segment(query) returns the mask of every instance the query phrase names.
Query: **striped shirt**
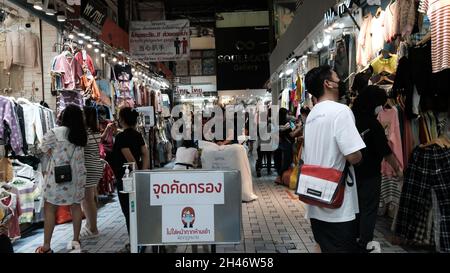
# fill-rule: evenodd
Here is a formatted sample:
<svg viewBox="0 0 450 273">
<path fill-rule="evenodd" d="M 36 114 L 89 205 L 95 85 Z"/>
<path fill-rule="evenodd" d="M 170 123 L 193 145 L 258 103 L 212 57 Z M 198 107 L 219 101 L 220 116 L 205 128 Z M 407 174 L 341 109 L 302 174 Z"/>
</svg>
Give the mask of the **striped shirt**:
<svg viewBox="0 0 450 273">
<path fill-rule="evenodd" d="M 446 69 L 450 69 L 450 0 L 420 0 L 419 12 L 427 14 L 431 23 L 432 55 L 432 67 L 433 73 L 437 73 Z"/>
<path fill-rule="evenodd" d="M 101 139 L 101 135 L 97 133 L 93 133 L 89 128 L 87 132 L 88 134 L 88 141 L 86 147 L 84 148 L 85 158 L 85 165 L 87 173 L 86 183 L 86 187 L 96 186 L 99 181 L 103 175 L 103 164 L 100 159 L 99 148 L 99 144 Z"/>
</svg>

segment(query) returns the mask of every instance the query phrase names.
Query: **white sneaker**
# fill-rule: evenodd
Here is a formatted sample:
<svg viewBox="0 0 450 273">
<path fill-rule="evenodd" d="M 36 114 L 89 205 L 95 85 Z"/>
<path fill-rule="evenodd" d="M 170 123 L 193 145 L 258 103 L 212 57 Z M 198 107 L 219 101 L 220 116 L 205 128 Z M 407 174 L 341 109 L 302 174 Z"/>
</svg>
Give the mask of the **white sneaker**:
<svg viewBox="0 0 450 273">
<path fill-rule="evenodd" d="M 67 250 L 69 250 L 69 253 L 81 253 L 81 246 L 79 242 L 75 241 L 70 241 L 72 242 L 69 242 L 67 246 Z"/>
<path fill-rule="evenodd" d="M 369 253 L 381 253 L 381 246 L 379 242 L 375 241 L 372 241 L 367 244 L 366 249 L 367 249 Z"/>
</svg>

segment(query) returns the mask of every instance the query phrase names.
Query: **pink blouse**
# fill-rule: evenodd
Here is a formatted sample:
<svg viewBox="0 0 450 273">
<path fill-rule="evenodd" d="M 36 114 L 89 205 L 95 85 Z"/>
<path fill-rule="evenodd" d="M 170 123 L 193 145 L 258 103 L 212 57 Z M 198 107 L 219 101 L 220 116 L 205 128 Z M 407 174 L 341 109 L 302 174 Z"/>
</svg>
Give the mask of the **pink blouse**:
<svg viewBox="0 0 450 273">
<path fill-rule="evenodd" d="M 76 59 L 72 58 L 68 58 L 64 53 L 56 57 L 56 59 L 54 69 L 55 72 L 59 72 L 63 73 L 62 78 L 65 90 L 74 90 L 76 87 L 78 75 L 79 70 L 78 72 L 77 66 L 78 67 Z"/>
<path fill-rule="evenodd" d="M 398 115 L 398 112 L 396 108 L 390 109 L 385 109 L 379 113 L 378 118 L 380 122 L 385 130 L 386 136 L 388 140 L 388 143 L 402 170 L 403 170 L 404 166 L 403 159 L 403 153 L 402 142 L 400 132 L 400 127 Z M 384 176 L 392 177 L 396 174 L 393 168 L 389 164 L 386 160 L 382 161 L 381 171 Z"/>
</svg>

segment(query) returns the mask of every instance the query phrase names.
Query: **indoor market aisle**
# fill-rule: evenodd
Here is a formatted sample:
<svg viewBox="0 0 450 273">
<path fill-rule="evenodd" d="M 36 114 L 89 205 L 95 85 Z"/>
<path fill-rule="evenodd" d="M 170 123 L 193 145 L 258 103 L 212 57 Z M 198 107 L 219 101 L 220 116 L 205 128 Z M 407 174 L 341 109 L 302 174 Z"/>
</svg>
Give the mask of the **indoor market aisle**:
<svg viewBox="0 0 450 273">
<path fill-rule="evenodd" d="M 309 253 L 315 251 L 315 245 L 311 229 L 308 222 L 304 217 L 304 208 L 293 193 L 285 187 L 276 185 L 272 182 L 275 177 L 254 178 L 254 191 L 260 198 L 251 203 L 243 203 L 242 209 L 243 223 L 242 245 L 217 245 L 217 253 L 244 253 Z M 82 240 L 83 251 L 91 253 L 113 253 L 119 251 L 128 241 L 124 219 L 116 198 L 99 209 L 98 219 L 101 236 L 95 239 Z M 55 252 L 66 253 L 65 246 L 72 236 L 72 227 L 71 223 L 57 226 L 54 234 L 52 246 Z M 43 242 L 43 228 L 33 232 L 31 236 L 18 240 L 14 245 L 16 253 L 32 252 Z M 383 252 L 406 252 L 402 247 L 390 245 L 379 230 L 387 230 L 380 226 L 376 232 L 376 240 L 381 242 Z M 175 251 L 179 252 L 192 252 L 192 247 L 181 246 Z M 204 252 L 203 248 L 199 247 L 197 252 Z"/>
</svg>

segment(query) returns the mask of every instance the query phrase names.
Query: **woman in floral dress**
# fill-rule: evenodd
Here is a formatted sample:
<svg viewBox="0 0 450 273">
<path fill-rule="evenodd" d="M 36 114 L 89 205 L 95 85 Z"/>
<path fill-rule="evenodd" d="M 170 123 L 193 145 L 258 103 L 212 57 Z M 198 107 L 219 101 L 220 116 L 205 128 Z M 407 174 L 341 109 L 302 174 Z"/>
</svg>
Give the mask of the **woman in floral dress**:
<svg viewBox="0 0 450 273">
<path fill-rule="evenodd" d="M 87 143 L 87 134 L 84 123 L 82 111 L 77 105 L 70 105 L 65 108 L 62 114 L 61 126 L 53 129 L 45 135 L 42 143 L 40 149 L 45 155 L 48 162 L 44 177 L 44 244 L 36 249 L 36 253 L 47 253 L 52 252 L 51 247 L 51 239 L 55 224 L 56 207 L 67 205 L 71 206 L 71 211 L 74 231 L 73 240 L 69 243 L 67 248 L 73 252 L 80 252 L 81 248 L 79 238 L 82 221 L 81 203 L 84 198 L 86 178 L 86 172 L 84 160 L 84 147 Z M 72 181 L 57 184 L 55 181 L 54 170 L 56 166 L 71 165 Z"/>
</svg>

